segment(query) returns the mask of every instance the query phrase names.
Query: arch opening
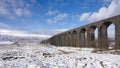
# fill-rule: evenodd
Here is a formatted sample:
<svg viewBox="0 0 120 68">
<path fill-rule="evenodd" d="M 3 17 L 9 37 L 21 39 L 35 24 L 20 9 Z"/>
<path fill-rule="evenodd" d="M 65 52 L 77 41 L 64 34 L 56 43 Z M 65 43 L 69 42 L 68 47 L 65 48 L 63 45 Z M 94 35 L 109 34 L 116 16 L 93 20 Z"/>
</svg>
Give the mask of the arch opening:
<svg viewBox="0 0 120 68">
<path fill-rule="evenodd" d="M 98 28 L 96 28 L 95 31 L 95 38 L 96 46 L 98 47 L 99 46 L 98 43 Z"/>
<path fill-rule="evenodd" d="M 79 35 L 80 39 L 80 46 L 82 47 L 86 47 L 86 42 L 87 34 L 85 33 L 87 33 L 85 28 L 82 28 L 80 31 Z"/>
<path fill-rule="evenodd" d="M 111 49 L 115 47 L 115 25 L 111 23 L 107 29 L 108 39 L 108 43 L 109 49 Z"/>
<path fill-rule="evenodd" d="M 72 43 L 71 38 L 71 32 L 68 32 L 68 46 L 72 46 L 72 44 L 71 41 Z"/>
<path fill-rule="evenodd" d="M 95 37 L 95 33 L 96 35 L 95 30 L 97 33 L 97 27 L 93 25 L 89 28 L 89 46 L 92 47 L 96 48 L 97 46 L 97 39 Z"/>
<path fill-rule="evenodd" d="M 66 34 L 65 32 L 64 36 L 64 40 L 63 43 L 64 41 L 64 46 L 66 46 L 67 41 Z"/>
<path fill-rule="evenodd" d="M 72 39 L 72 46 L 77 47 L 77 32 L 75 31 L 73 31 L 73 32 L 72 36 L 73 34 Z"/>
<path fill-rule="evenodd" d="M 68 36 L 66 32 L 64 35 L 64 46 L 68 46 Z"/>
<path fill-rule="evenodd" d="M 62 33 L 61 38 L 61 46 L 64 46 L 64 35 Z"/>
<path fill-rule="evenodd" d="M 114 48 L 115 44 L 115 26 L 113 22 L 106 22 L 102 24 L 101 29 L 101 47 L 104 49 L 110 49 Z M 111 39 L 111 37 L 112 37 L 112 38 Z"/>
</svg>

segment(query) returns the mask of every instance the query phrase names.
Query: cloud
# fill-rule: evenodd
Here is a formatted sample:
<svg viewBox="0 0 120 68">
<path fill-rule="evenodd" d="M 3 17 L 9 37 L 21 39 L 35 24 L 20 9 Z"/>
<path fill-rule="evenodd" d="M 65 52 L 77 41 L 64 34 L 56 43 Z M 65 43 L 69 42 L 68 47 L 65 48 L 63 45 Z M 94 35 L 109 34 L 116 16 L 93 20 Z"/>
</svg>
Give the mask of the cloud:
<svg viewBox="0 0 120 68">
<path fill-rule="evenodd" d="M 27 17 L 31 16 L 31 11 L 27 9 L 23 9 L 19 8 L 14 10 L 15 14 L 15 15 L 20 16 L 27 16 Z"/>
<path fill-rule="evenodd" d="M 29 33 L 24 31 L 16 30 L 12 30 L 0 29 L 0 35 L 7 35 L 20 37 L 33 37 L 46 38 L 50 38 L 52 36 L 50 35 L 41 34 Z"/>
<path fill-rule="evenodd" d="M 70 30 L 68 29 L 56 29 L 57 34 L 58 33 L 60 33 Z"/>
<path fill-rule="evenodd" d="M 67 13 L 61 13 L 57 14 L 53 19 L 47 19 L 46 23 L 47 22 L 48 24 L 59 23 L 57 22 L 64 20 L 62 19 L 67 19 L 68 15 Z"/>
<path fill-rule="evenodd" d="M 89 21 L 93 22 L 96 21 L 110 17 L 118 15 L 120 15 L 120 0 L 112 0 L 109 6 L 107 7 L 102 7 L 97 11 L 99 12 L 89 12 L 81 14 L 79 18 L 80 21 Z"/>
<path fill-rule="evenodd" d="M 40 34 L 51 35 L 52 36 L 66 31 L 70 29 L 54 29 L 52 30 L 48 30 L 40 31 Z"/>
<path fill-rule="evenodd" d="M 55 20 L 49 19 L 48 18 L 46 22 L 49 24 L 57 23 L 57 21 Z"/>
<path fill-rule="evenodd" d="M 0 22 L 0 28 L 11 28 L 11 26 L 2 22 Z"/>
<path fill-rule="evenodd" d="M 68 30 L 69 29 L 55 29 L 51 31 L 52 35 L 58 34 L 64 32 Z"/>
<path fill-rule="evenodd" d="M 58 10 L 54 10 L 54 11 L 49 10 L 46 14 L 47 15 L 53 15 L 59 13 L 59 11 Z"/>
<path fill-rule="evenodd" d="M 80 21 L 84 21 L 84 20 L 88 19 L 91 13 L 85 13 L 80 16 Z"/>
<path fill-rule="evenodd" d="M 68 14 L 66 13 L 61 14 L 63 13 L 61 13 L 57 15 L 54 19 L 55 20 L 62 20 L 66 18 L 67 18 Z"/>
<path fill-rule="evenodd" d="M 9 18 L 17 16 L 25 16 L 30 17 L 32 14 L 30 10 L 30 4 L 26 2 L 28 1 L 23 0 L 1 0 L 0 3 L 0 14 L 1 16 Z M 31 0 L 31 2 L 32 2 L 32 1 Z"/>
<path fill-rule="evenodd" d="M 46 23 L 50 24 L 57 23 L 60 21 L 65 20 L 63 19 L 67 19 L 68 15 L 67 13 L 61 13 L 61 12 L 57 10 L 52 10 L 54 11 L 49 10 L 45 15 L 52 17 L 50 19 L 49 17 L 46 21 Z"/>
<path fill-rule="evenodd" d="M 10 14 L 8 10 L 4 7 L 0 6 L 0 15 L 9 15 Z"/>
<path fill-rule="evenodd" d="M 56 29 L 49 31 L 42 31 L 39 33 L 30 33 L 25 31 L 17 30 L 12 30 L 4 29 L 0 29 L 0 35 L 6 35 L 20 37 L 35 37 L 47 39 L 53 36 L 53 35 L 69 30 L 67 29 Z"/>
<path fill-rule="evenodd" d="M 33 16 L 30 14 L 32 14 L 30 10 L 26 9 L 24 9 L 23 12 L 24 12 L 23 15 L 28 17 Z"/>
<path fill-rule="evenodd" d="M 18 8 L 20 9 L 16 9 L 14 10 L 16 15 L 18 16 L 22 16 L 22 9 Z"/>
</svg>

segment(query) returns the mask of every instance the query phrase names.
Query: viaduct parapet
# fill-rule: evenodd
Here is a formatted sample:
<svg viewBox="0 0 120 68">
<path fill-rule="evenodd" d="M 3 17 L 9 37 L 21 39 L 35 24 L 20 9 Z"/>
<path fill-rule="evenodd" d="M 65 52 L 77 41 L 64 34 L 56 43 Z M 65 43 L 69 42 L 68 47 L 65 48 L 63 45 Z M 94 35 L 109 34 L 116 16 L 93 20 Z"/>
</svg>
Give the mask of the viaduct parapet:
<svg viewBox="0 0 120 68">
<path fill-rule="evenodd" d="M 119 15 L 117 16 L 116 16 L 109 18 L 96 22 L 83 26 L 67 31 L 53 36 L 50 38 L 41 42 L 41 43 L 54 45 L 59 46 L 65 46 L 80 47 L 91 47 L 103 49 L 108 49 L 109 45 L 108 44 L 108 39 L 107 28 L 112 24 L 114 24 L 115 28 L 115 47 L 113 48 L 118 49 L 120 49 L 120 15 Z M 95 39 L 95 30 L 98 29 L 98 37 L 99 38 Z"/>
</svg>

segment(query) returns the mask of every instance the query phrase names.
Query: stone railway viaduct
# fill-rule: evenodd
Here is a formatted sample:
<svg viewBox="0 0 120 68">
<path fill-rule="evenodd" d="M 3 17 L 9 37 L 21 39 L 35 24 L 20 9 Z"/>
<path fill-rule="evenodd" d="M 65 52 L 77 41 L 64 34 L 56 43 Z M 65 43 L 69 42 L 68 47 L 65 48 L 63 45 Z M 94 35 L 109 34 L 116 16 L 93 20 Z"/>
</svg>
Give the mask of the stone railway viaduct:
<svg viewBox="0 0 120 68">
<path fill-rule="evenodd" d="M 41 41 L 41 43 L 54 45 L 59 46 L 65 46 L 80 47 L 90 47 L 104 49 L 108 49 L 109 45 L 108 44 L 108 40 L 107 27 L 108 29 L 109 25 L 114 24 L 115 28 L 115 47 L 113 48 L 117 49 L 120 49 L 120 15 L 116 16 L 109 18 L 96 22 L 83 26 L 67 31 L 59 34 L 55 35 L 48 39 L 43 41 Z M 95 30 L 98 29 L 98 35 L 97 42 L 96 44 L 95 34 Z"/>
</svg>

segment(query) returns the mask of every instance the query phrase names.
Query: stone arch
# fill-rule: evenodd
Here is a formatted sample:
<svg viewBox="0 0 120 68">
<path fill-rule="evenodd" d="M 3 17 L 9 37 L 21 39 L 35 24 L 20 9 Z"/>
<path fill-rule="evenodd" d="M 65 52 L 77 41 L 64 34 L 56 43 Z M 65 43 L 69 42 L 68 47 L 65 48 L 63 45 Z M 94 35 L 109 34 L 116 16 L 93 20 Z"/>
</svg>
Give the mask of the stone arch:
<svg viewBox="0 0 120 68">
<path fill-rule="evenodd" d="M 66 46 L 70 46 L 68 45 L 69 43 L 68 44 L 69 41 L 69 36 L 67 31 L 66 34 Z"/>
<path fill-rule="evenodd" d="M 72 46 L 72 39 L 71 32 L 68 32 L 68 46 Z"/>
<path fill-rule="evenodd" d="M 108 30 L 107 32 L 108 27 L 112 24 L 114 24 L 114 25 L 116 29 L 116 26 L 114 22 L 108 21 L 106 22 L 104 22 L 100 27 L 100 35 L 101 47 L 103 49 L 108 49 L 109 45 L 108 44 Z M 116 30 L 115 31 L 116 33 Z M 116 38 L 116 37 L 115 36 L 115 38 Z M 115 42 L 115 44 L 116 44 L 116 43 Z"/>
<path fill-rule="evenodd" d="M 72 46 L 77 47 L 77 31 L 73 31 L 72 34 Z"/>
<path fill-rule="evenodd" d="M 53 37 L 54 45 L 56 45 L 56 36 Z"/>
<path fill-rule="evenodd" d="M 80 39 L 80 45 L 81 47 L 85 47 L 86 45 L 86 36 L 85 32 L 86 34 L 86 29 L 84 28 L 83 27 L 80 31 L 79 35 Z"/>
<path fill-rule="evenodd" d="M 90 41 L 88 41 L 88 45 L 89 47 L 93 47 L 96 48 L 97 44 L 97 40 L 95 38 L 95 31 L 97 28 L 97 26 L 96 25 L 92 25 L 90 26 L 88 32 L 89 30 L 88 34 L 88 38 L 86 38 Z"/>
<path fill-rule="evenodd" d="M 60 33 L 59 38 L 59 46 L 62 46 L 62 35 Z"/>
<path fill-rule="evenodd" d="M 57 40 L 56 42 L 56 36 L 53 37 L 54 41 L 54 45 L 56 45 Z"/>
<path fill-rule="evenodd" d="M 52 43 L 50 44 L 55 45 L 54 38 L 53 36 L 51 39 L 51 41 Z"/>
<path fill-rule="evenodd" d="M 67 33 L 64 33 L 64 46 L 67 46 Z"/>
<path fill-rule="evenodd" d="M 58 35 L 57 38 L 58 42 L 57 40 L 58 46 L 60 46 L 60 35 Z"/>
<path fill-rule="evenodd" d="M 109 49 L 111 49 L 115 47 L 115 25 L 113 24 L 109 24 L 111 25 L 107 28 L 108 40 Z"/>
<path fill-rule="evenodd" d="M 50 44 L 53 45 L 53 37 L 51 37 L 50 40 Z"/>
<path fill-rule="evenodd" d="M 64 34 L 61 34 L 61 46 L 64 46 Z"/>
</svg>

